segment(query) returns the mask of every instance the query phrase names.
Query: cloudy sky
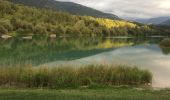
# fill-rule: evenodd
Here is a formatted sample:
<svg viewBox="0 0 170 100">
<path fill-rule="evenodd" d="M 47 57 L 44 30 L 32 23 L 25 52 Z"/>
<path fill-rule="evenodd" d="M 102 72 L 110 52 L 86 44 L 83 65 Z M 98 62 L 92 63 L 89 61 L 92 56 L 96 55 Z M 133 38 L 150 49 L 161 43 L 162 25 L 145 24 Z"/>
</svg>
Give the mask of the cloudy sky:
<svg viewBox="0 0 170 100">
<path fill-rule="evenodd" d="M 144 18 L 148 18 L 162 16 L 170 16 L 170 0 L 58 0 L 61 1 L 66 1 L 78 3 L 86 6 L 94 8 L 101 11 L 110 13 L 118 15 L 118 16 L 123 18 L 128 17 Z"/>
</svg>

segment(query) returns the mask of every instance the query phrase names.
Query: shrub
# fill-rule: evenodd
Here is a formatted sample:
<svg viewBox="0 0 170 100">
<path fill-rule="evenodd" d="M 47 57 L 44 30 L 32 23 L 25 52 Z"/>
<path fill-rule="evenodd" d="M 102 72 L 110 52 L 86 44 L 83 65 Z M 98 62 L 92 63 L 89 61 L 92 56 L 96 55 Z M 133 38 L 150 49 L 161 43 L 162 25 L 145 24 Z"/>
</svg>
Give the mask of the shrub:
<svg viewBox="0 0 170 100">
<path fill-rule="evenodd" d="M 160 46 L 163 47 L 170 47 L 170 38 L 166 38 L 164 39 L 160 42 Z"/>
</svg>

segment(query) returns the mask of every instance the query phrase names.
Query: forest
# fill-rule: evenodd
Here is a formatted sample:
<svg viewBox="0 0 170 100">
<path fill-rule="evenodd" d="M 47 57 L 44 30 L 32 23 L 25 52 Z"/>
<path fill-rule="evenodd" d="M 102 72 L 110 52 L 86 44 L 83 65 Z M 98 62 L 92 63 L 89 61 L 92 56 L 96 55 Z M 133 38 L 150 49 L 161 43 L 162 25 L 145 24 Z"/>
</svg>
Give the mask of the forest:
<svg viewBox="0 0 170 100">
<path fill-rule="evenodd" d="M 132 22 L 130 22 L 123 20 L 114 20 L 102 18 L 98 18 L 87 16 L 85 16 L 73 15 L 66 12 L 59 11 L 55 11 L 51 9 L 47 9 L 39 8 L 29 7 L 19 4 L 14 4 L 5 0 L 0 0 L 0 33 L 1 35 L 5 34 L 15 36 L 31 35 L 36 36 L 48 36 L 51 34 L 56 34 L 56 36 L 139 36 L 162 35 L 169 35 L 170 33 L 170 29 L 162 27 L 150 25 L 141 24 Z"/>
</svg>

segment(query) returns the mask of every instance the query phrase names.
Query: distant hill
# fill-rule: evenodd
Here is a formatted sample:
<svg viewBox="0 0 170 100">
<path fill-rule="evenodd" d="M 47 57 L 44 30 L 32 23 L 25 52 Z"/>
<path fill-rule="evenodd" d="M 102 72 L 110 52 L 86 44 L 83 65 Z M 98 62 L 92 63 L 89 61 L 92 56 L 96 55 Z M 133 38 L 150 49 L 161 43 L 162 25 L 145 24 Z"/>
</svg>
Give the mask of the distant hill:
<svg viewBox="0 0 170 100">
<path fill-rule="evenodd" d="M 90 16 L 94 17 L 103 18 L 115 19 L 119 19 L 118 16 L 112 14 L 106 13 L 96 10 L 92 8 L 87 7 L 82 5 L 70 2 L 62 2 L 54 0 L 7 0 L 12 2 L 15 3 L 24 4 L 24 5 L 37 7 L 42 8 L 50 8 L 56 10 L 60 10 L 68 12 L 73 14 L 82 15 Z"/>
<path fill-rule="evenodd" d="M 131 19 L 134 21 L 146 24 L 151 24 L 158 25 L 167 20 L 170 19 L 170 17 L 155 17 L 157 18 L 144 19 Z"/>
<path fill-rule="evenodd" d="M 167 20 L 161 23 L 161 25 L 165 25 L 170 26 L 170 19 Z"/>
</svg>

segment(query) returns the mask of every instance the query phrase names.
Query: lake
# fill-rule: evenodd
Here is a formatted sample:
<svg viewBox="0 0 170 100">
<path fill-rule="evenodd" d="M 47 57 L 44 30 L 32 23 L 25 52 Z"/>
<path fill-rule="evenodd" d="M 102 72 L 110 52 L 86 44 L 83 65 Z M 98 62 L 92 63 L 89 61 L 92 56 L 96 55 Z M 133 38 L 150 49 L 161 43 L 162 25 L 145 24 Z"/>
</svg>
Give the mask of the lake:
<svg viewBox="0 0 170 100">
<path fill-rule="evenodd" d="M 121 38 L 123 37 L 115 38 L 90 38 L 78 37 L 76 38 L 58 38 L 54 39 L 46 38 L 42 38 L 30 40 L 18 38 L 4 39 L 0 39 L 0 66 L 23 66 L 27 65 L 38 67 L 43 66 L 47 66 L 51 67 L 58 66 L 73 65 L 73 66 L 97 64 L 112 64 L 137 66 L 141 69 L 146 69 L 153 73 L 153 87 L 164 88 L 170 88 L 170 78 L 169 80 L 170 72 L 170 49 L 166 48 L 160 48 L 159 43 L 164 37 L 156 37 L 134 38 Z"/>
</svg>

